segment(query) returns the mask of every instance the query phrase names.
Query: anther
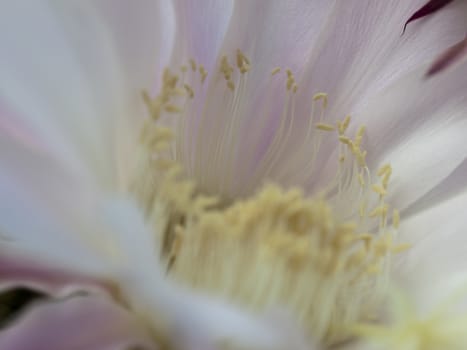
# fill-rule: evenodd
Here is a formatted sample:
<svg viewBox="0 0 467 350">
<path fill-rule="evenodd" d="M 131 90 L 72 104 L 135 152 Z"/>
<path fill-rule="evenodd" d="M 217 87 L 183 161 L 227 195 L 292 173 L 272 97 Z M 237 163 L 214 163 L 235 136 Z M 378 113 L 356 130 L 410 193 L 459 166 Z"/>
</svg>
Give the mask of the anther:
<svg viewBox="0 0 467 350">
<path fill-rule="evenodd" d="M 188 95 L 192 100 L 194 97 L 194 90 L 190 87 L 191 86 L 185 83 L 184 86 L 185 89 L 188 94 Z"/>
<path fill-rule="evenodd" d="M 325 131 L 333 131 L 335 130 L 335 126 L 331 125 L 332 124 L 321 123 L 317 123 L 316 125 L 316 129 L 322 130 Z"/>
<path fill-rule="evenodd" d="M 372 190 L 381 196 L 384 197 L 387 193 L 386 189 L 382 186 L 378 184 L 376 184 L 372 186 Z"/>
<path fill-rule="evenodd" d="M 199 70 L 201 77 L 201 83 L 205 83 L 204 82 L 206 78 L 208 73 L 207 72 L 202 64 L 199 65 Z"/>
<path fill-rule="evenodd" d="M 323 101 L 323 108 L 326 108 L 328 104 L 328 97 L 326 93 L 318 93 L 313 96 L 313 100 L 316 101 L 322 99 Z"/>
<path fill-rule="evenodd" d="M 271 75 L 275 75 L 281 71 L 281 68 L 280 67 L 276 67 L 271 71 Z"/>
<path fill-rule="evenodd" d="M 196 63 L 194 59 L 189 59 L 189 61 L 191 68 L 193 72 L 196 72 L 197 67 Z"/>
</svg>

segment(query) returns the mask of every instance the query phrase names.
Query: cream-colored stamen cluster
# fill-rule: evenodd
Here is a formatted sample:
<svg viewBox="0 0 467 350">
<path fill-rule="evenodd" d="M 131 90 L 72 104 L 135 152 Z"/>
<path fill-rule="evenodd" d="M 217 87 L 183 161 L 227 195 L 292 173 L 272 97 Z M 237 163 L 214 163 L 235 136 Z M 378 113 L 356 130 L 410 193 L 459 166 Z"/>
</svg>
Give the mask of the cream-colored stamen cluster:
<svg viewBox="0 0 467 350">
<path fill-rule="evenodd" d="M 314 109 L 305 136 L 310 138 L 312 147 L 309 151 L 309 159 L 303 168 L 315 175 L 320 146 L 324 139 L 335 140 L 338 150 L 335 177 L 311 196 L 298 186 L 287 189 L 271 183 L 259 188 L 240 199 L 204 194 L 197 178 L 191 180 L 189 170 L 198 167 L 193 163 L 184 164 L 181 149 L 185 146 L 187 109 L 197 107 L 191 103 L 199 96 L 192 76 L 196 73 L 198 88 L 205 82 L 207 72 L 191 59 L 186 66 L 182 66 L 179 75 L 166 70 L 163 77 L 161 93 L 155 98 L 144 96 L 151 118 L 144 130 L 142 140 L 148 155 L 138 193 L 161 234 L 162 255 L 170 277 L 189 286 L 226 299 L 243 307 L 259 311 L 280 306 L 287 309 L 314 338 L 330 344 L 346 339 L 352 324 L 374 317 L 385 285 L 390 256 L 408 247 L 392 243 L 399 224 L 399 213 L 386 202 L 392 168 L 385 164 L 378 172 L 375 182 L 365 163 L 366 152 L 362 147 L 365 128 L 360 126 L 353 138 L 348 135 L 350 116 L 334 123 L 326 123 L 323 116 L 328 104 L 327 94 L 314 94 L 312 109 L 322 108 L 316 121 Z M 250 62 L 240 50 L 236 53 L 236 67 L 230 64 L 227 56 L 221 57 L 216 78 L 225 80 L 225 89 L 237 97 L 241 95 L 243 78 L 234 75 L 246 76 L 251 68 Z M 283 143 L 290 135 L 290 122 L 284 119 L 252 178 L 261 175 L 268 179 L 276 180 L 272 174 L 279 160 L 276 152 L 283 153 Z M 299 88 L 292 71 L 286 70 L 286 102 L 283 115 L 294 117 L 294 96 Z M 169 123 L 175 130 L 175 137 L 170 128 L 161 126 L 160 121 L 165 118 L 173 120 Z M 309 140 L 303 140 L 303 148 L 310 146 Z M 271 71 L 276 77 L 281 68 Z"/>
</svg>

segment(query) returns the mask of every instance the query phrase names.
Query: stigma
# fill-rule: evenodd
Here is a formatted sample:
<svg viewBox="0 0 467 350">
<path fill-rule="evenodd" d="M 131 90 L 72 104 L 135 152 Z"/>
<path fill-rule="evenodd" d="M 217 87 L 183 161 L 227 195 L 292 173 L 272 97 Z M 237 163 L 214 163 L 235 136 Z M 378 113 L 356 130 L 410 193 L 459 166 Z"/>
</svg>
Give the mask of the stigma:
<svg viewBox="0 0 467 350">
<path fill-rule="evenodd" d="M 134 188 L 155 226 L 155 232 L 162 248 L 161 258 L 167 269 L 168 277 L 192 288 L 227 300 L 240 307 L 259 312 L 278 307 L 288 311 L 312 337 L 326 344 L 333 344 L 348 339 L 353 325 L 377 318 L 387 285 L 391 256 L 408 248 L 394 243 L 400 219 L 398 211 L 387 202 L 392 172 L 391 164 L 385 164 L 373 175 L 366 164 L 367 152 L 364 148 L 365 125 L 358 127 L 353 135 L 349 135 L 350 115 L 331 123 L 326 118 L 329 103 L 327 93 L 317 93 L 311 96 L 307 115 L 302 115 L 295 109 L 299 83 L 291 70 L 273 66 L 268 73 L 270 90 L 264 91 L 263 104 L 277 95 L 277 84 L 282 84 L 282 109 L 278 112 L 263 106 L 260 116 L 244 115 L 245 106 L 250 103 L 247 85 L 255 66 L 242 51 L 238 50 L 232 58 L 224 55 L 219 58 L 217 70 L 210 72 L 192 58 L 176 70 L 165 69 L 160 93 L 155 97 L 142 93 L 150 116 L 142 132 L 141 144 L 145 155 L 141 171 Z M 322 161 L 333 158 L 332 176 L 317 187 L 310 186 L 322 172 Z M 274 130 L 266 139 L 260 137 L 269 117 L 267 110 L 278 117 Z M 257 140 L 252 144 L 258 147 L 242 158 L 238 151 L 245 139 Z M 245 181 L 238 181 L 236 172 L 240 163 L 252 164 Z M 295 130 L 301 129 L 301 139 L 296 139 Z M 254 119 L 246 129 L 244 120 Z"/>
</svg>

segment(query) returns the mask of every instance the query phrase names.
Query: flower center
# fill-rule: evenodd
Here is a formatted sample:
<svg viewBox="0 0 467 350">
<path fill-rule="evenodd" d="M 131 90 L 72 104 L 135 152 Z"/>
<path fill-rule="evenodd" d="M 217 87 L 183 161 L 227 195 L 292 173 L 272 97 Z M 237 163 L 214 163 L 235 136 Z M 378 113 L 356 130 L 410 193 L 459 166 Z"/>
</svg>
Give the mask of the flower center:
<svg viewBox="0 0 467 350">
<path fill-rule="evenodd" d="M 368 320 L 377 312 L 386 282 L 391 254 L 408 248 L 392 243 L 399 221 L 398 210 L 391 210 L 385 200 L 392 171 L 390 165 L 383 165 L 374 179 L 365 163 L 366 152 L 362 148 L 365 127 L 360 127 L 353 138 L 347 135 L 350 116 L 333 124 L 324 121 L 328 101 L 325 93 L 313 95 L 310 115 L 301 141 L 295 143 L 295 152 L 286 157 L 287 143 L 292 139 L 295 120 L 295 97 L 298 87 L 292 72 L 286 69 L 285 82 L 285 102 L 273 137 L 259 144 L 260 151 L 249 178 L 240 187 L 235 171 L 236 153 L 245 131 L 240 123 L 248 95 L 243 92 L 251 66 L 250 62 L 240 50 L 236 53 L 236 67 L 230 64 L 226 55 L 221 58 L 218 71 L 212 79 L 212 87 L 203 88 L 208 74 L 203 66 L 192 60 L 176 74 L 165 70 L 160 94 L 152 99 L 146 92 L 143 96 L 151 117 L 143 131 L 142 139 L 147 155 L 142 172 L 135 189 L 155 223 L 163 251 L 162 256 L 171 278 L 195 288 L 224 298 L 243 307 L 259 311 L 280 306 L 289 311 L 314 338 L 330 344 L 346 339 L 351 324 Z M 330 157 L 322 143 L 337 144 L 335 175 L 312 195 L 307 195 L 304 189 L 296 186 L 280 187 L 292 177 L 296 185 L 312 180 L 320 170 L 319 161 Z M 292 175 L 287 169 L 300 162 L 300 171 Z M 257 125 L 264 126 L 267 116 L 264 112 Z M 299 154 L 304 149 L 309 156 L 304 163 Z M 270 79 L 280 74 L 280 68 L 274 68 Z M 206 115 L 212 106 L 219 116 Z M 258 177 L 269 182 L 259 186 Z M 221 121 L 214 129 L 210 123 L 214 118 L 214 123 Z M 251 130 L 257 137 L 262 130 Z"/>
</svg>

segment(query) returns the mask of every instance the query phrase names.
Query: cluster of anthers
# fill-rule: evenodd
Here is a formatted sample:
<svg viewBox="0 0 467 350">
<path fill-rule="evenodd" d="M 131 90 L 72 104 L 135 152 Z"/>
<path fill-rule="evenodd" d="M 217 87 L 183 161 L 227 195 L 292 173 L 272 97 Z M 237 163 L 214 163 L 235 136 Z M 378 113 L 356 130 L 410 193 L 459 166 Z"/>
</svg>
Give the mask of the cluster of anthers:
<svg viewBox="0 0 467 350">
<path fill-rule="evenodd" d="M 320 93 L 312 97 L 313 104 L 320 102 L 322 106 L 320 117 L 316 120 L 310 117 L 308 134 L 314 148 L 308 150 L 313 159 L 307 168 L 312 174 L 323 137 L 337 140 L 339 150 L 335 177 L 324 187 L 311 196 L 299 187 L 285 188 L 271 182 L 266 183 L 248 196 L 227 201 L 221 196 L 203 193 L 199 184 L 203 179 L 190 177 L 187 168 L 196 167 L 194 163 L 180 164 L 180 152 L 187 134 L 185 119 L 196 98 L 205 98 L 207 72 L 204 67 L 191 60 L 176 74 L 166 69 L 163 76 L 161 93 L 153 98 L 146 93 L 142 94 L 150 115 L 142 134 L 142 140 L 147 157 L 142 174 L 137 183 L 137 190 L 149 216 L 154 220 L 162 247 L 161 258 L 166 264 L 169 277 L 194 288 L 226 299 L 245 308 L 260 311 L 280 305 L 290 312 L 309 334 L 325 343 L 332 344 L 347 339 L 351 325 L 376 317 L 387 279 L 390 255 L 406 250 L 407 246 L 393 243 L 399 223 L 399 213 L 386 202 L 392 170 L 390 165 L 384 165 L 373 178 L 365 162 L 366 151 L 362 149 L 365 127 L 360 127 L 353 138 L 348 135 L 350 116 L 333 124 L 324 122 L 324 112 L 328 102 L 326 94 Z M 212 79 L 213 84 L 219 84 L 219 78 L 225 80 L 226 93 L 233 94 L 252 67 L 250 62 L 239 49 L 236 55 L 236 66 L 230 64 L 226 55 L 221 57 L 219 71 Z M 263 169 L 267 169 L 284 136 L 279 129 L 263 161 Z M 297 92 L 298 86 L 291 71 L 286 69 L 286 93 L 288 98 Z M 204 113 L 201 100 L 193 113 Z M 291 109 L 286 109 L 283 119 L 290 118 Z M 280 67 L 272 70 L 273 77 L 280 73 Z M 265 181 L 270 179 L 267 170 L 264 174 Z"/>
</svg>

